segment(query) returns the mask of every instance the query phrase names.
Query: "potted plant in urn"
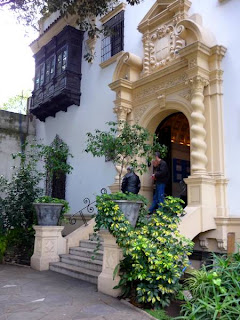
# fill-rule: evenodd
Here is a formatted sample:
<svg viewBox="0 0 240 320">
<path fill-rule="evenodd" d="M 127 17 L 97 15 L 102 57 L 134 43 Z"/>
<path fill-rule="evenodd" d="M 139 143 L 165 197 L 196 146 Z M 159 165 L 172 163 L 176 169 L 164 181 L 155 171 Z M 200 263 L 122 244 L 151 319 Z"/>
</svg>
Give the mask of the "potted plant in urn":
<svg viewBox="0 0 240 320">
<path fill-rule="evenodd" d="M 141 175 L 148 170 L 148 165 L 151 161 L 155 151 L 159 151 L 163 158 L 167 151 L 167 147 L 158 143 L 156 136 L 151 134 L 148 130 L 136 124 L 131 125 L 124 121 L 119 122 L 108 122 L 109 130 L 105 131 L 95 130 L 94 134 L 90 133 L 87 133 L 87 146 L 85 150 L 87 153 L 91 153 L 95 157 L 105 156 L 106 159 L 113 162 L 119 174 L 118 179 L 118 184 L 119 192 L 110 196 L 117 203 L 124 214 L 134 227 L 135 226 L 142 199 L 137 200 L 138 196 L 136 194 L 133 201 L 133 195 L 120 194 L 123 171 L 128 167 L 132 167 L 134 171 L 140 173 Z"/>
<path fill-rule="evenodd" d="M 63 177 L 67 174 L 71 173 L 73 167 L 67 162 L 68 156 L 73 157 L 69 152 L 68 146 L 57 136 L 56 137 L 51 145 L 44 145 L 40 144 L 35 146 L 38 150 L 38 154 L 39 160 L 41 160 L 43 164 L 43 168 L 42 177 L 44 181 L 45 187 L 44 185 L 45 195 L 40 197 L 35 200 L 34 205 L 37 215 L 38 225 L 45 226 L 54 226 L 58 225 L 61 220 L 63 220 L 64 214 L 69 211 L 69 207 L 68 202 L 63 199 L 57 198 L 54 194 L 52 188 L 52 183 L 54 178 L 56 184 Z"/>
</svg>

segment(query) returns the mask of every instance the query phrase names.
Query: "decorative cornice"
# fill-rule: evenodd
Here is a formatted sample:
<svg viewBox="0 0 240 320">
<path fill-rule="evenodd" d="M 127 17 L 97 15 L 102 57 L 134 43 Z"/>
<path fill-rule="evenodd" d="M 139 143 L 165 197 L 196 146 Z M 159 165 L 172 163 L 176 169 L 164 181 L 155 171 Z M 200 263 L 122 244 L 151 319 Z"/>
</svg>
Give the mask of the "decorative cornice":
<svg viewBox="0 0 240 320">
<path fill-rule="evenodd" d="M 116 81 L 111 83 L 112 84 L 109 84 L 110 89 L 115 91 L 121 88 L 132 89 L 133 89 L 133 83 L 130 81 L 126 79 L 120 79 Z"/>
<path fill-rule="evenodd" d="M 163 1 L 157 1 L 155 4 L 149 11 L 142 20 L 138 26 L 138 30 L 142 33 L 146 32 L 146 31 L 154 28 L 159 22 L 159 21 L 164 22 L 171 19 L 175 19 L 177 21 L 176 22 L 180 20 L 185 18 L 189 9 L 192 3 L 188 0 L 165 0 Z"/>
<path fill-rule="evenodd" d="M 179 55 L 182 57 L 187 58 L 188 55 L 197 54 L 202 53 L 209 56 L 211 55 L 211 49 L 206 45 L 199 41 L 197 41 L 179 50 Z"/>
<path fill-rule="evenodd" d="M 125 10 L 126 6 L 126 4 L 122 2 L 123 3 L 121 3 L 111 11 L 105 15 L 105 16 L 100 19 L 100 22 L 103 24 L 110 20 L 112 18 L 116 15 L 123 10 Z"/>
<path fill-rule="evenodd" d="M 133 83 L 133 87 L 136 88 L 145 85 L 150 82 L 158 80 L 163 79 L 173 73 L 177 73 L 177 71 L 182 70 L 180 69 L 186 68 L 188 64 L 187 60 L 178 60 L 160 70 L 157 71 L 149 75 L 138 80 Z"/>
<path fill-rule="evenodd" d="M 121 51 L 119 52 L 107 60 L 103 62 L 100 64 L 98 65 L 103 69 L 117 61 L 120 57 L 121 57 L 126 53 L 123 51 Z"/>
<path fill-rule="evenodd" d="M 240 217 L 217 217 L 216 216 L 215 221 L 218 227 L 219 226 L 233 226 L 237 227 L 238 225 L 240 228 Z"/>
</svg>

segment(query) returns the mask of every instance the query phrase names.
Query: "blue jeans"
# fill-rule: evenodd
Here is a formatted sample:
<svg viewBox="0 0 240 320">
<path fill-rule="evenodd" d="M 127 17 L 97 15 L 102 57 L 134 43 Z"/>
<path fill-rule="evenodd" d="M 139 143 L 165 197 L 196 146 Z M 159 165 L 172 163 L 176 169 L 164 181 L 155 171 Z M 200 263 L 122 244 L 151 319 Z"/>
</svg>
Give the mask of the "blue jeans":
<svg viewBox="0 0 240 320">
<path fill-rule="evenodd" d="M 160 207 L 161 207 L 161 202 L 162 204 L 164 200 L 165 186 L 167 186 L 163 183 L 159 183 L 161 184 L 156 184 L 156 188 L 155 193 L 153 197 L 153 201 L 151 206 L 150 207 L 148 211 L 151 213 L 153 213 L 154 210 Z"/>
</svg>

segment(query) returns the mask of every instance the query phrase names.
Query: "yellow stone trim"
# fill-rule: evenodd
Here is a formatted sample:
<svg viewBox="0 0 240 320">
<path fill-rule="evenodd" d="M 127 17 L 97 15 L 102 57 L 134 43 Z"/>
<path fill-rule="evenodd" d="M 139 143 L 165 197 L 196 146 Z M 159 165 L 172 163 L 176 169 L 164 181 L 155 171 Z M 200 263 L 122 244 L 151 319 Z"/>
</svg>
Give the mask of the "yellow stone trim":
<svg viewBox="0 0 240 320">
<path fill-rule="evenodd" d="M 126 52 L 122 51 L 118 53 L 113 56 L 107 60 L 101 63 L 99 66 L 103 69 L 117 61 L 119 57 L 120 57 Z"/>
<path fill-rule="evenodd" d="M 123 10 L 125 10 L 126 6 L 126 4 L 124 3 L 120 3 L 119 5 L 110 12 L 105 15 L 105 16 L 100 19 L 100 21 L 103 25 L 104 24 L 116 15 Z"/>
</svg>

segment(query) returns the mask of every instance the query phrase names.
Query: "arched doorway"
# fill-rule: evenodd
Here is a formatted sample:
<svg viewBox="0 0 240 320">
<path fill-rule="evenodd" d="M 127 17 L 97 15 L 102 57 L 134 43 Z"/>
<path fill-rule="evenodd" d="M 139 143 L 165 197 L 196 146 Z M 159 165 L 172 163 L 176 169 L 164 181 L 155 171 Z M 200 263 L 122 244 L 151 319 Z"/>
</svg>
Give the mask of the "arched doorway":
<svg viewBox="0 0 240 320">
<path fill-rule="evenodd" d="M 155 134 L 157 135 L 159 143 L 168 146 L 168 152 L 165 160 L 167 163 L 169 168 L 170 176 L 168 185 L 166 187 L 166 194 L 182 198 L 187 206 L 187 191 L 183 179 L 188 177 L 190 174 L 190 133 L 189 124 L 188 120 L 184 114 L 180 112 L 177 112 L 170 115 L 163 120 L 159 125 L 156 130 Z"/>
</svg>

